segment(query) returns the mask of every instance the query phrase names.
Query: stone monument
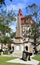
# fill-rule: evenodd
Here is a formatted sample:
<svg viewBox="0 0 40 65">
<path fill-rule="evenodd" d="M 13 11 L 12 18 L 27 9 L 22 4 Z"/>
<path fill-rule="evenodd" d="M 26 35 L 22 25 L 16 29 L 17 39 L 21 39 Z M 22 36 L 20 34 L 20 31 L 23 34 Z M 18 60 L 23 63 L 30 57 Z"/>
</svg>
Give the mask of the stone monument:
<svg viewBox="0 0 40 65">
<path fill-rule="evenodd" d="M 18 57 L 22 55 L 23 48 L 24 48 L 23 40 L 22 37 L 23 39 L 22 34 L 21 22 L 21 18 L 22 12 L 20 8 L 19 11 L 17 22 L 16 34 L 14 42 L 14 51 L 13 55 L 15 56 L 19 56 Z"/>
</svg>

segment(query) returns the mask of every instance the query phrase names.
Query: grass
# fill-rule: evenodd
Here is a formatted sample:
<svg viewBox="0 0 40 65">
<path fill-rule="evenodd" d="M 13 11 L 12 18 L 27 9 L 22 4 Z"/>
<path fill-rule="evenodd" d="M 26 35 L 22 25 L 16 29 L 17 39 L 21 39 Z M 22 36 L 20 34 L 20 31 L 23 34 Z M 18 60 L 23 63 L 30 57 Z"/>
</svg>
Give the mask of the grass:
<svg viewBox="0 0 40 65">
<path fill-rule="evenodd" d="M 37 55 L 32 58 L 39 61 L 39 64 L 37 65 L 40 65 L 40 55 Z"/>
<path fill-rule="evenodd" d="M 5 62 L 9 60 L 15 59 L 15 57 L 7 57 L 7 56 L 4 57 L 4 56 L 0 56 L 0 65 L 28 65 L 28 64 L 19 64 L 19 63 L 8 63 L 8 62 Z M 40 61 L 40 56 L 37 55 L 33 57 L 33 59 Z M 40 63 L 38 65 L 40 65 Z M 30 65 L 30 64 L 29 64 Z"/>
<path fill-rule="evenodd" d="M 9 63 L 5 61 L 11 60 L 16 58 L 12 57 L 5 57 L 7 56 L 3 57 L 5 56 L 0 56 L 0 65 L 27 65 L 29 64 L 25 64 L 13 63 Z"/>
<path fill-rule="evenodd" d="M 39 61 L 40 61 L 40 55 L 37 55 L 32 58 Z"/>
</svg>

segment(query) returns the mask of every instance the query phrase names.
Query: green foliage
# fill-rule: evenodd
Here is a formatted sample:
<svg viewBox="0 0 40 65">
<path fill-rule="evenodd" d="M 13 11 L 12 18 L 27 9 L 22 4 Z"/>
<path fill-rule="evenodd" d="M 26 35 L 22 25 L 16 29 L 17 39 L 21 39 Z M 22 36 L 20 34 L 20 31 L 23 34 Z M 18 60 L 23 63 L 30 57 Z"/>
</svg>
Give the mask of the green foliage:
<svg viewBox="0 0 40 65">
<path fill-rule="evenodd" d="M 32 33 L 34 41 L 33 45 L 36 47 L 38 44 L 39 46 L 38 38 L 39 40 L 39 33 L 38 24 L 34 23 L 35 24 L 31 25 Z"/>
<path fill-rule="evenodd" d="M 0 4 L 4 4 L 5 2 L 5 0 L 0 0 Z M 11 1 L 13 0 L 8 0 Z"/>
<path fill-rule="evenodd" d="M 37 8 L 37 6 L 34 2 L 34 4 L 28 6 L 29 8 L 33 8 L 33 9 Z"/>
<path fill-rule="evenodd" d="M 0 0 L 0 9 L 4 4 L 6 6 L 5 0 Z M 12 0 L 8 0 L 11 2 L 12 2 Z"/>
<path fill-rule="evenodd" d="M 4 0 L 0 0 L 0 3 L 3 4 L 4 2 Z"/>
<path fill-rule="evenodd" d="M 39 13 L 40 11 L 40 7 L 34 3 L 35 4 L 30 5 L 27 7 L 26 8 L 27 14 L 32 16 L 32 17 L 35 21 L 36 22 L 38 23 L 40 21 L 40 17 Z"/>
<path fill-rule="evenodd" d="M 34 41 L 35 46 L 34 44 L 35 47 L 37 43 L 39 43 L 37 39 L 39 39 L 39 34 L 40 34 L 39 30 L 40 32 L 39 26 L 40 28 L 40 18 L 39 14 L 40 10 L 40 7 L 34 3 L 35 4 L 30 5 L 27 7 L 26 8 L 27 13 L 28 15 L 29 16 L 34 20 L 34 24 L 32 26 L 31 24 L 32 33 Z M 26 17 L 26 19 L 27 19 L 27 18 Z M 29 18 L 29 17 L 28 17 L 28 18 Z"/>
<path fill-rule="evenodd" d="M 2 33 L 6 33 L 10 31 L 12 30 L 8 27 L 10 26 L 6 26 L 5 24 L 0 23 L 0 30 Z"/>
<path fill-rule="evenodd" d="M 13 42 L 12 39 L 15 35 L 15 33 L 11 33 L 11 29 L 9 24 L 12 23 L 10 22 L 16 20 L 15 15 L 16 14 L 11 11 L 7 13 L 6 10 L 4 12 L 3 9 L 0 15 L 0 42 L 2 43 L 6 43 L 4 44 Z M 6 35 L 7 32 L 8 35 Z"/>
<path fill-rule="evenodd" d="M 6 36 L 4 37 L 3 37 L 1 41 L 2 41 L 2 43 L 6 44 L 10 41 L 10 37 Z"/>
<path fill-rule="evenodd" d="M 16 33 L 11 33 L 11 38 L 15 37 Z"/>
<path fill-rule="evenodd" d="M 26 16 L 24 21 L 26 22 L 26 20 L 31 19 L 32 19 L 32 15 L 28 15 Z"/>
</svg>

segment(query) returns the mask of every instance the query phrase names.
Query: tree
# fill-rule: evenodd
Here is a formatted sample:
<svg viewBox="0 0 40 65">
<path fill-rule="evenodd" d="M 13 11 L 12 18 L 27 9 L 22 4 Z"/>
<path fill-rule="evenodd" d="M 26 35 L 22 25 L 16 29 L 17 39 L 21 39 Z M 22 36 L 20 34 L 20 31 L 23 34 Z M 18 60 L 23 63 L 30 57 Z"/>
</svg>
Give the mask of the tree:
<svg viewBox="0 0 40 65">
<path fill-rule="evenodd" d="M 32 26 L 31 24 L 33 38 L 34 39 L 34 43 L 33 44 L 35 47 L 36 49 L 36 45 L 37 47 L 40 43 L 39 44 L 38 40 L 40 36 L 39 37 L 40 33 L 39 31 L 40 31 L 39 27 L 40 29 L 40 13 L 39 15 L 40 11 L 40 7 L 39 7 L 35 4 L 31 4 L 33 5 L 30 5 L 27 7 L 26 8 L 27 13 L 30 17 L 30 14 L 33 20 L 34 20 L 34 24 Z"/>
<path fill-rule="evenodd" d="M 30 6 L 26 7 L 27 15 L 29 12 L 29 15 L 31 15 L 35 22 L 38 23 L 40 20 L 40 13 L 39 15 L 40 11 L 40 7 L 34 3 L 35 4 L 29 5 Z"/>
<path fill-rule="evenodd" d="M 10 34 L 11 38 L 15 37 L 16 33 L 14 32 Z"/>
<path fill-rule="evenodd" d="M 11 41 L 12 41 L 13 36 L 12 38 L 11 35 L 12 35 L 11 32 L 11 28 L 9 27 L 11 22 L 11 21 L 15 20 L 14 21 L 16 20 L 14 13 L 11 11 L 7 13 L 6 11 L 2 11 L 0 14 L 0 42 L 3 43 L 7 43 Z M 6 36 L 6 34 L 7 34 L 7 35 Z"/>
<path fill-rule="evenodd" d="M 6 0 L 0 0 L 0 7 L 2 7 L 3 3 L 6 7 L 5 1 Z M 12 3 L 12 0 L 8 0 L 11 1 Z"/>
<path fill-rule="evenodd" d="M 39 37 L 38 32 L 37 24 L 35 22 L 32 26 L 31 24 L 32 33 L 34 41 L 34 45 L 36 46 L 37 42 L 37 38 Z"/>
</svg>

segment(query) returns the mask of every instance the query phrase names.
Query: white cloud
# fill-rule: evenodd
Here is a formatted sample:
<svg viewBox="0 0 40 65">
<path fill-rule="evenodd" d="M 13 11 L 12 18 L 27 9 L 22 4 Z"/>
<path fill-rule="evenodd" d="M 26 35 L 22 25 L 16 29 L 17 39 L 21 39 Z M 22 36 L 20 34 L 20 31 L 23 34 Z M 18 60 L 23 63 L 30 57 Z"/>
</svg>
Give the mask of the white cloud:
<svg viewBox="0 0 40 65">
<path fill-rule="evenodd" d="M 13 5 L 14 4 L 10 4 L 10 7 L 8 4 L 6 8 L 8 9 L 6 10 L 11 10 L 12 9 L 18 11 L 20 7 L 22 9 L 23 9 L 27 6 L 25 4 L 20 3 Z"/>
</svg>

